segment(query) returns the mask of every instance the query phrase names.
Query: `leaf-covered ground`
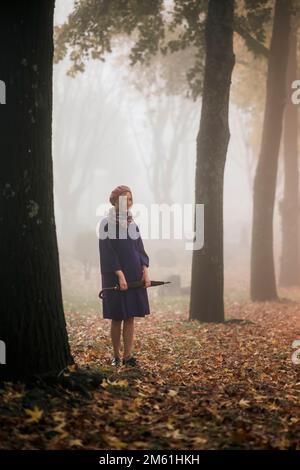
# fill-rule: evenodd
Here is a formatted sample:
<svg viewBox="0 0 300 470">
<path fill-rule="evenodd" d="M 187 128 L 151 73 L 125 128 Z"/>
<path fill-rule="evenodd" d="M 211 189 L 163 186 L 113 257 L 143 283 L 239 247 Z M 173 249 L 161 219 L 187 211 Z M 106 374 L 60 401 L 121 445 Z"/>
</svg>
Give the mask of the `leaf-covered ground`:
<svg viewBox="0 0 300 470">
<path fill-rule="evenodd" d="M 224 324 L 201 324 L 187 319 L 187 298 L 159 299 L 152 302 L 151 315 L 145 319 L 136 319 L 135 351 L 140 368 L 110 367 L 111 350 L 109 333 L 110 321 L 102 319 L 99 307 L 87 304 L 67 305 L 67 319 L 73 354 L 77 364 L 91 371 L 100 371 L 103 377 L 99 386 L 88 391 L 51 386 L 27 388 L 22 384 L 6 384 L 0 390 L 0 447 L 16 449 L 81 449 L 258 449 L 262 448 L 281 449 L 300 449 L 300 365 L 292 363 L 292 343 L 300 337 L 300 304 L 296 301 L 283 301 L 276 303 L 256 303 L 228 300 L 226 304 L 226 317 L 228 321 Z"/>
</svg>

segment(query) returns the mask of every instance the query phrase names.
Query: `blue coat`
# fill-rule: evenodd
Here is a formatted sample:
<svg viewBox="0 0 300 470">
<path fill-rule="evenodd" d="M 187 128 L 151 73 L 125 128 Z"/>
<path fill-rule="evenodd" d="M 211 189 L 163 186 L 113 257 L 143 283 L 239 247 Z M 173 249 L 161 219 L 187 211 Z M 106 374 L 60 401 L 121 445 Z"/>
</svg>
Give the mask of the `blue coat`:
<svg viewBox="0 0 300 470">
<path fill-rule="evenodd" d="M 116 238 L 108 237 L 99 239 L 100 269 L 101 270 L 102 288 L 106 287 L 113 286 L 118 282 L 118 278 L 114 271 L 119 270 L 123 271 L 127 282 L 141 280 L 143 272 L 143 265 L 149 267 L 149 257 L 145 251 L 142 239 L 137 224 L 133 221 L 130 225 L 134 224 L 135 229 L 139 237 L 135 239 L 131 238 L 127 228 L 126 232 L 127 238 L 119 238 L 118 224 L 117 223 Z M 117 320 L 123 320 L 133 316 L 140 317 L 150 314 L 150 310 L 148 298 L 147 288 L 142 287 L 120 291 L 104 291 L 102 302 L 103 312 L 103 318 Z M 108 232 L 108 225 L 107 216 L 100 221 L 100 233 Z"/>
</svg>

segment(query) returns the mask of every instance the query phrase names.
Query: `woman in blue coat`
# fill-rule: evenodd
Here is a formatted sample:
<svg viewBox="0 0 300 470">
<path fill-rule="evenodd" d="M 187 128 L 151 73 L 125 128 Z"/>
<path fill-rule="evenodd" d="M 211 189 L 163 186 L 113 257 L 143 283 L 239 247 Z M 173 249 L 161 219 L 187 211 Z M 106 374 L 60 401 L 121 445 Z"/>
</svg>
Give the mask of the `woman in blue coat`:
<svg viewBox="0 0 300 470">
<path fill-rule="evenodd" d="M 132 354 L 134 335 L 134 317 L 144 317 L 150 313 L 147 289 L 151 284 L 148 271 L 149 265 L 149 258 L 145 250 L 138 226 L 133 220 L 130 208 L 133 204 L 132 193 L 128 186 L 120 185 L 113 190 L 110 196 L 111 207 L 107 215 L 101 220 L 99 228 L 99 245 L 102 288 L 112 286 L 119 282 L 120 290 L 116 291 L 105 291 L 103 297 L 103 318 L 111 320 L 111 336 L 114 354 L 111 365 L 120 365 L 121 361 L 120 357 L 121 325 L 123 320 L 123 334 L 124 350 L 123 365 L 137 365 L 137 360 Z M 135 281 L 144 279 L 144 287 L 132 289 L 128 289 L 127 282 Z"/>
</svg>

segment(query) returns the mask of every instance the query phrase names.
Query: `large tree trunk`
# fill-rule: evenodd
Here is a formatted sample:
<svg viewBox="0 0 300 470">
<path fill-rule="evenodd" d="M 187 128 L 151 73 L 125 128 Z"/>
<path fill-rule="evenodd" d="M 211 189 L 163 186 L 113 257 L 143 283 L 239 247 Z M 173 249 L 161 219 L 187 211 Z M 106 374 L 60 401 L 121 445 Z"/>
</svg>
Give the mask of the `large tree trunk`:
<svg viewBox="0 0 300 470">
<path fill-rule="evenodd" d="M 268 67 L 265 110 L 261 149 L 255 176 L 253 192 L 253 216 L 251 258 L 251 300 L 260 301 L 274 300 L 278 298 L 276 286 L 273 251 L 273 219 L 279 150 L 286 93 L 286 75 L 291 12 L 291 0 L 276 0 L 275 6 L 274 19 Z"/>
<path fill-rule="evenodd" d="M 223 2 L 216 0 L 210 0 L 208 6 L 208 13 L 206 27 L 206 59 L 200 128 L 197 140 L 197 158 L 195 187 L 195 204 L 204 204 L 204 247 L 200 250 L 193 250 L 190 310 L 190 318 L 208 322 L 224 322 L 223 278 L 223 190 L 224 170 L 228 144 L 230 136 L 228 121 L 228 114 L 231 76 L 235 60 L 233 52 L 233 24 L 234 2 L 230 0 Z"/>
<path fill-rule="evenodd" d="M 300 281 L 299 256 L 299 200 L 298 155 L 298 109 L 289 98 L 285 107 L 284 129 L 284 168 L 285 172 L 284 191 L 284 196 L 279 205 L 282 223 L 282 250 L 280 262 L 280 271 L 279 282 L 280 286 L 289 287 L 299 285 Z M 287 73 L 287 94 L 290 95 L 291 83 L 297 79 L 297 31 L 295 26 L 291 31 L 290 38 L 289 59 Z"/>
<path fill-rule="evenodd" d="M 52 111 L 52 77 L 54 0 L 41 1 L 37 0 L 6 2 L 1 6 L 0 27 L 0 63 L 1 79 L 5 81 L 7 90 L 6 105 L 1 106 L 0 119 L 1 132 L 0 187 L 0 283 L 1 287 L 0 306 L 0 339 L 6 343 L 6 365 L 0 367 L 0 377 L 21 378 L 35 374 L 60 371 L 72 362 L 69 347 L 63 308 L 53 201 L 52 148 L 51 141 Z"/>
</svg>

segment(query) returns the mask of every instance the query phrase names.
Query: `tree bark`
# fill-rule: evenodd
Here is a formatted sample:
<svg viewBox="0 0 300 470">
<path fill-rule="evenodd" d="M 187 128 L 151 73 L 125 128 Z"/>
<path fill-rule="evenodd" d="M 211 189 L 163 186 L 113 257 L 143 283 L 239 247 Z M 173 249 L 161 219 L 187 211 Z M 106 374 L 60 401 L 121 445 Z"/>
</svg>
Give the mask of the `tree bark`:
<svg viewBox="0 0 300 470">
<path fill-rule="evenodd" d="M 52 135 L 52 80 L 54 0 L 41 1 L 37 0 L 8 2 L 1 6 L 0 27 L 0 63 L 1 79 L 6 82 L 7 96 L 6 105 L 0 107 L 1 140 L 0 179 L 0 279 L 1 290 L 0 303 L 0 339 L 6 343 L 6 365 L 0 366 L 0 377 L 18 379 L 38 374 L 60 371 L 73 361 L 70 353 L 63 307 L 53 200 Z"/>
<path fill-rule="evenodd" d="M 286 95 L 286 75 L 291 12 L 291 0 L 276 0 L 275 5 L 274 19 L 268 66 L 265 109 L 261 148 L 255 176 L 253 192 L 253 214 L 251 260 L 251 278 L 250 293 L 252 301 L 263 301 L 274 300 L 278 299 L 276 285 L 273 250 L 273 218 L 275 198 L 279 149 L 282 130 L 282 126 Z"/>
<path fill-rule="evenodd" d="M 298 165 L 298 109 L 289 98 L 285 108 L 284 125 L 284 196 L 279 205 L 282 225 L 282 249 L 280 263 L 280 268 L 279 285 L 283 287 L 299 286 L 300 280 L 299 257 L 299 188 Z M 297 31 L 295 26 L 291 29 L 287 76 L 287 95 L 290 96 L 291 90 L 291 83 L 297 79 Z"/>
<path fill-rule="evenodd" d="M 230 0 L 225 2 L 217 0 L 209 0 L 206 27 L 206 58 L 200 127 L 197 139 L 197 152 L 195 190 L 195 204 L 204 204 L 204 247 L 200 250 L 193 250 L 190 310 L 189 318 L 207 322 L 224 322 L 223 279 L 223 190 L 224 170 L 228 145 L 230 136 L 228 120 L 229 99 L 231 82 L 231 76 L 235 61 L 233 50 L 233 24 L 234 2 Z"/>
</svg>

